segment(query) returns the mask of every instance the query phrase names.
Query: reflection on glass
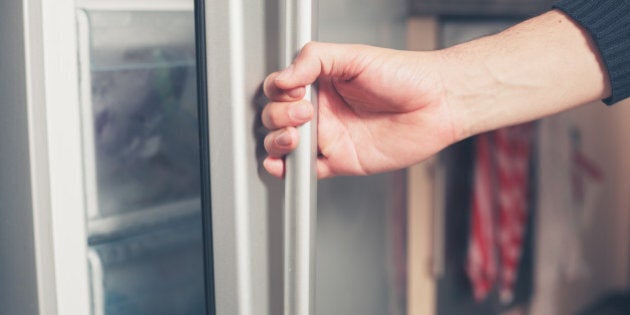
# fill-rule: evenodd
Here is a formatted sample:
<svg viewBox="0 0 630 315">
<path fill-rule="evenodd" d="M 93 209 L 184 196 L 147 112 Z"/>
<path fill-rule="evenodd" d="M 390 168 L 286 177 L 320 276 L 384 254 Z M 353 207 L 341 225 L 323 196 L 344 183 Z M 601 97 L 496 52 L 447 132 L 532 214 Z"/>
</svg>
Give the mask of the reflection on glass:
<svg viewBox="0 0 630 315">
<path fill-rule="evenodd" d="M 82 94 L 86 133 L 86 159 L 92 157 L 93 163 L 86 162 L 86 191 L 93 191 L 94 209 L 90 209 L 88 226 L 90 251 L 89 259 L 92 284 L 92 314 L 204 314 L 204 280 L 200 201 L 200 187 L 194 30 L 193 12 L 170 12 L 116 11 L 80 12 L 79 25 L 84 35 L 81 39 Z"/>
<path fill-rule="evenodd" d="M 199 165 L 197 153 L 197 121 L 194 97 L 186 99 L 190 94 L 194 95 L 195 76 L 193 67 L 165 65 L 158 68 L 139 69 L 105 70 L 93 70 L 92 76 L 96 151 L 98 162 L 99 207 L 101 216 L 142 209 L 147 207 L 185 198 L 197 197 L 199 190 Z M 156 50 L 155 54 L 158 59 L 163 52 Z"/>
<path fill-rule="evenodd" d="M 92 108 L 94 119 L 94 132 L 97 167 L 98 206 L 101 216 L 137 210 L 171 201 L 195 197 L 199 194 L 198 132 L 197 124 L 194 32 L 193 17 L 188 13 L 102 13 L 90 13 L 92 50 L 91 65 L 92 89 Z M 172 27 L 179 27 L 180 31 L 173 31 Z"/>
</svg>

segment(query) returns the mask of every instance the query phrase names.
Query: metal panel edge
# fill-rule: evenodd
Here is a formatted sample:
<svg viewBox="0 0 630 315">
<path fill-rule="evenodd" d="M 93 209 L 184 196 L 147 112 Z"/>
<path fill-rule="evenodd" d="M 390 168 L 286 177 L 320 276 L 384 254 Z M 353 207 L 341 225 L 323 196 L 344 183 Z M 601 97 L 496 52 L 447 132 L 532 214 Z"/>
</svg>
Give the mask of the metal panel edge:
<svg viewBox="0 0 630 315">
<path fill-rule="evenodd" d="M 208 315 L 216 315 L 214 263 L 214 254 L 212 216 L 212 199 L 210 174 L 209 127 L 207 84 L 206 39 L 205 10 L 205 0 L 194 0 L 195 35 L 195 39 L 197 78 L 197 92 L 199 131 L 200 165 L 201 169 L 201 209 L 203 241 L 204 276 L 205 312 Z"/>
<path fill-rule="evenodd" d="M 50 196 L 49 209 L 43 208 L 37 210 L 38 215 L 51 229 L 52 252 L 54 257 L 41 256 L 41 264 L 45 265 L 54 260 L 55 278 L 64 280 L 55 282 L 57 314 L 90 314 L 90 295 L 87 265 L 87 242 L 85 208 L 85 195 L 83 177 L 82 131 L 79 98 L 79 83 L 78 56 L 75 5 L 74 0 L 59 0 L 53 1 L 35 0 L 41 3 L 42 16 L 40 25 L 42 34 L 43 67 L 34 70 L 33 77 L 44 78 L 43 90 L 34 92 L 42 95 L 44 108 L 32 108 L 35 114 L 45 113 L 46 123 L 47 151 L 38 153 L 38 156 L 46 154 L 49 170 L 49 190 Z M 49 248 L 50 244 L 43 244 L 42 249 Z"/>
<path fill-rule="evenodd" d="M 11 90 L 0 89 L 8 106 L 3 106 L 3 117 L 6 113 L 13 121 L 5 126 L 10 138 L 2 138 L 3 146 L 9 150 L 3 158 L 6 167 L 12 169 L 5 178 L 13 187 L 1 193 L 5 198 L 2 205 L 8 205 L 0 223 L 10 225 L 10 246 L 5 248 L 13 253 L 3 252 L 3 273 L 9 280 L 3 279 L 3 289 L 9 290 L 12 294 L 1 294 L 7 299 L 3 304 L 0 312 L 10 314 L 87 314 L 87 292 L 80 284 L 88 277 L 84 271 L 86 256 L 81 249 L 85 240 L 75 229 L 82 229 L 82 189 L 80 177 L 75 171 L 80 168 L 80 160 L 66 158 L 70 155 L 80 158 L 80 144 L 73 150 L 66 150 L 80 134 L 76 129 L 64 134 L 77 118 L 72 111 L 78 109 L 77 99 L 73 97 L 77 81 L 73 73 L 74 39 L 72 29 L 74 25 L 73 2 L 69 0 L 58 1 L 54 4 L 41 0 L 4 1 L 0 10 L 5 32 L 1 36 L 4 62 L 10 62 L 11 76 L 6 87 Z M 79 201 L 74 208 L 68 206 L 73 200 Z M 58 194 L 63 190 L 68 194 Z"/>
<path fill-rule="evenodd" d="M 48 142 L 46 138 L 47 129 L 45 101 L 45 90 L 43 44 L 43 24 L 42 1 L 24 1 L 25 42 L 26 75 L 29 147 L 31 178 L 33 222 L 33 230 L 35 243 L 36 271 L 38 282 L 38 301 L 40 314 L 57 314 L 57 293 L 55 289 L 56 281 L 54 259 L 54 248 L 52 240 L 52 233 L 51 200 L 49 183 L 50 177 L 48 158 Z"/>
<path fill-rule="evenodd" d="M 206 43 L 207 85 L 211 180 L 212 190 L 212 234 L 214 265 L 215 308 L 218 315 L 252 315 L 267 314 L 269 307 L 269 291 L 267 265 L 266 204 L 261 193 L 265 187 L 258 176 L 255 152 L 255 142 L 252 131 L 255 94 L 264 76 L 264 10 L 262 1 L 233 0 L 229 1 L 205 1 L 205 15 Z"/>
<path fill-rule="evenodd" d="M 0 48 L 3 54 L 0 63 L 0 73 L 11 77 L 4 77 L 0 86 L 0 170 L 2 177 L 0 183 L 0 256 L 2 260 L 0 267 L 0 314 L 27 314 L 38 312 L 40 308 L 36 261 L 35 236 L 33 221 L 33 191 L 31 175 L 31 165 L 28 123 L 28 114 L 27 59 L 25 55 L 28 27 L 28 4 L 24 1 L 0 1 Z"/>
<path fill-rule="evenodd" d="M 236 162 L 232 160 L 234 136 L 230 127 L 232 113 L 229 105 L 232 101 L 231 88 L 225 89 L 218 82 L 232 82 L 230 65 L 232 57 L 229 53 L 230 44 L 229 5 L 228 1 L 205 1 L 205 10 L 206 47 L 208 116 L 209 130 L 208 139 L 210 143 L 210 176 L 213 189 L 212 196 L 212 229 L 214 281 L 215 290 L 215 309 L 217 314 L 248 314 L 242 311 L 242 291 L 238 271 L 243 268 L 240 260 L 239 254 L 243 249 L 238 242 L 236 228 L 239 223 L 236 214 L 236 188 L 234 188 L 235 175 L 231 172 L 235 167 Z M 224 124 L 223 137 L 225 145 L 210 131 L 217 128 L 217 124 Z M 211 104 L 219 102 L 225 104 L 222 108 Z M 222 165 L 217 165 L 220 160 Z M 221 59 L 216 58 L 221 55 Z"/>
</svg>

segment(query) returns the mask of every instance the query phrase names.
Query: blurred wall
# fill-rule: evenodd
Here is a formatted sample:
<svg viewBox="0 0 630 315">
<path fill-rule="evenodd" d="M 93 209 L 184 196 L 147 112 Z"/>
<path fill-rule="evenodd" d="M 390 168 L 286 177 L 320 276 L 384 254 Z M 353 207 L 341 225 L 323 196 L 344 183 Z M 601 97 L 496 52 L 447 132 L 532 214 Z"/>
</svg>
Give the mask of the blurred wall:
<svg viewBox="0 0 630 315">
<path fill-rule="evenodd" d="M 318 202 L 316 313 L 324 315 L 344 315 L 353 314 L 370 315 L 397 314 L 390 295 L 395 284 L 391 271 L 388 229 L 388 206 L 392 193 L 390 189 L 395 179 L 390 173 L 366 177 L 345 177 L 319 181 Z M 405 39 L 406 1 L 400 0 L 319 0 L 319 40 L 329 42 L 358 43 L 397 48 L 404 48 Z"/>
<path fill-rule="evenodd" d="M 319 0 L 319 41 L 346 43 L 359 43 L 401 49 L 405 47 L 405 43 L 407 8 L 406 0 Z"/>
<path fill-rule="evenodd" d="M 630 225 L 630 146 L 626 145 L 630 129 L 630 100 L 608 107 L 599 102 L 587 105 L 562 114 L 558 118 L 567 119 L 569 124 L 579 132 L 581 151 L 603 171 L 603 180 L 600 184 L 586 188 L 585 195 L 590 200 L 584 209 L 570 209 L 580 221 L 576 224 L 579 228 L 577 244 L 581 249 L 585 273 L 572 279 L 563 278 L 550 289 L 539 285 L 532 306 L 532 314 L 537 314 L 536 309 L 553 295 L 557 314 L 574 314 L 607 293 L 628 288 L 630 261 L 629 251 Z M 537 231 L 537 256 L 545 255 L 544 248 L 549 242 L 557 241 L 540 237 L 546 231 Z M 547 213 L 538 212 L 539 227 L 544 226 Z M 543 283 L 547 277 L 541 273 L 537 277 L 539 284 Z M 580 213 L 580 211 L 590 211 L 590 213 Z M 557 229 L 561 227 L 549 227 L 549 229 Z M 549 309 L 543 306 L 539 309 Z"/>
<path fill-rule="evenodd" d="M 630 133 L 630 101 L 626 101 L 609 108 L 599 102 L 559 115 L 580 131 L 582 152 L 602 168 L 604 178 L 592 202 L 593 214 L 588 224 L 583 224 L 578 237 L 579 246 L 584 249 L 583 255 L 587 272 L 586 276 L 578 279 L 560 281 L 554 285 L 553 291 L 536 291 L 529 314 L 542 315 L 573 314 L 602 295 L 614 290 L 627 289 L 630 282 L 630 205 L 630 146 L 626 145 L 626 139 Z M 410 271 L 415 274 L 417 279 L 411 279 L 410 294 L 410 314 L 434 314 L 434 282 L 434 272 L 431 266 L 436 254 L 433 250 L 432 220 L 434 220 L 432 208 L 438 206 L 434 200 L 416 200 L 412 205 L 411 214 L 420 213 L 410 227 L 410 242 L 418 245 L 410 250 L 411 257 L 416 257 L 417 265 L 412 265 Z M 465 33 L 474 32 L 475 28 L 443 28 L 442 20 L 435 16 L 423 16 L 410 19 L 410 36 L 408 41 L 412 50 L 424 50 L 436 48 L 436 37 L 472 37 Z M 435 197 L 435 187 L 441 184 L 436 181 L 435 164 L 431 161 L 411 170 L 411 188 L 424 193 L 424 199 Z M 536 235 L 536 261 L 544 254 L 540 249 L 552 240 L 542 237 L 539 229 Z M 556 311 L 551 313 L 537 312 L 539 304 L 549 302 Z M 537 230 L 546 218 L 547 213 L 538 213 Z M 476 23 L 483 28 L 483 18 L 478 18 Z M 537 269 L 536 280 L 545 276 Z M 419 226 L 423 232 L 415 232 Z M 485 20 L 497 21 L 496 17 Z M 411 301 L 423 300 L 420 304 Z"/>
</svg>

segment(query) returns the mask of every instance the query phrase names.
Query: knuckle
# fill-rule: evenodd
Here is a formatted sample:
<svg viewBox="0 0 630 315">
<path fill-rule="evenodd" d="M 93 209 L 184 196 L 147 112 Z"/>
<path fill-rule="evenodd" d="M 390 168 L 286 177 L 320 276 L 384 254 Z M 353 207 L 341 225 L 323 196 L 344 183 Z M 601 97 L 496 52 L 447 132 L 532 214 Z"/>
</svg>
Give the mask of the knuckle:
<svg viewBox="0 0 630 315">
<path fill-rule="evenodd" d="M 307 42 L 309 43 L 305 44 L 301 52 L 305 57 L 309 57 L 315 55 L 317 50 L 318 44 L 317 42 Z"/>
<path fill-rule="evenodd" d="M 268 129 L 272 130 L 280 128 L 282 124 L 282 119 L 278 115 L 278 108 L 277 103 L 268 103 L 263 110 L 262 115 L 262 121 L 263 125 Z"/>
<path fill-rule="evenodd" d="M 268 116 L 268 127 L 271 129 L 277 129 L 279 126 L 279 119 L 274 114 L 270 113 Z"/>
<path fill-rule="evenodd" d="M 269 105 L 263 110 L 262 121 L 264 126 L 269 129 L 276 129 L 277 127 L 277 119 L 274 115 L 272 111 L 271 105 Z"/>
<path fill-rule="evenodd" d="M 273 136 L 271 135 L 267 135 L 264 140 L 264 147 L 268 154 L 272 155 L 274 149 L 273 146 Z"/>
</svg>

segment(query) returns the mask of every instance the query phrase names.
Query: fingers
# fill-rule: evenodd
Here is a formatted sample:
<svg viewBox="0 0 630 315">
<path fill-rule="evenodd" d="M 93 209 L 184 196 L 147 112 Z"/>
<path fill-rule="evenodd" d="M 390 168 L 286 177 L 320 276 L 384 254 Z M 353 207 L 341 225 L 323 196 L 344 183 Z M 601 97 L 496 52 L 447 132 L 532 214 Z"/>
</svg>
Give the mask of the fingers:
<svg viewBox="0 0 630 315">
<path fill-rule="evenodd" d="M 305 89 L 302 85 L 294 88 L 285 89 L 278 87 L 276 83 L 276 79 L 280 74 L 282 72 L 274 72 L 268 76 L 265 80 L 263 84 L 264 93 L 270 100 L 278 102 L 286 102 L 295 101 L 304 98 L 305 94 Z"/>
<path fill-rule="evenodd" d="M 283 178 L 286 170 L 285 166 L 285 162 L 283 158 L 273 157 L 268 157 L 263 161 L 263 165 L 267 172 L 273 176 L 279 178 Z M 332 171 L 328 165 L 325 160 L 321 159 L 317 161 L 317 175 L 319 179 L 322 179 L 334 176 L 335 175 Z"/>
<path fill-rule="evenodd" d="M 273 102 L 268 104 L 263 110 L 261 117 L 263 125 L 270 130 L 274 130 L 292 126 L 299 126 L 311 120 L 314 114 L 314 109 L 310 102 L 303 100 L 295 102 Z"/>
<path fill-rule="evenodd" d="M 284 177 L 285 169 L 285 164 L 283 159 L 281 158 L 268 157 L 263 161 L 263 165 L 267 172 L 273 176 L 278 178 L 282 178 Z"/>
<path fill-rule="evenodd" d="M 299 134 L 296 128 L 292 127 L 281 129 L 270 132 L 264 139 L 264 146 L 270 157 L 278 158 L 283 156 L 289 153 L 295 149 L 299 141 Z"/>
<path fill-rule="evenodd" d="M 314 107 L 307 101 L 303 99 L 306 93 L 306 86 L 312 84 L 321 76 L 337 77 L 343 79 L 351 79 L 361 72 L 362 67 L 359 56 L 369 52 L 370 48 L 366 46 L 330 44 L 311 42 L 304 47 L 291 66 L 281 71 L 270 74 L 265 80 L 263 87 L 265 95 L 272 101 L 264 109 L 261 117 L 264 126 L 271 131 L 264 140 L 264 145 L 269 155 L 262 164 L 272 176 L 283 177 L 285 165 L 282 157 L 295 149 L 299 141 L 299 135 L 295 127 L 307 122 L 313 118 Z M 335 172 L 321 159 L 318 163 L 318 177 L 323 178 L 333 176 Z"/>
<path fill-rule="evenodd" d="M 264 86 L 265 93 L 270 100 L 279 101 L 287 101 L 299 99 L 304 95 L 304 87 L 315 82 L 320 75 L 351 78 L 360 70 L 357 66 L 357 55 L 364 54 L 370 49 L 366 46 L 356 45 L 344 45 L 325 43 L 311 42 L 306 44 L 294 61 L 289 67 L 279 72 L 274 73 L 266 78 Z"/>
<path fill-rule="evenodd" d="M 319 157 L 317 163 L 317 175 L 318 179 L 323 179 L 328 178 L 334 176 L 334 174 L 327 162 L 327 159 L 324 157 Z"/>
</svg>

